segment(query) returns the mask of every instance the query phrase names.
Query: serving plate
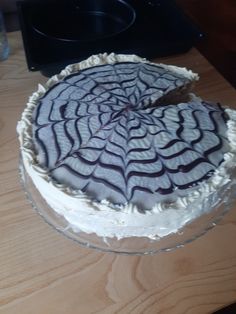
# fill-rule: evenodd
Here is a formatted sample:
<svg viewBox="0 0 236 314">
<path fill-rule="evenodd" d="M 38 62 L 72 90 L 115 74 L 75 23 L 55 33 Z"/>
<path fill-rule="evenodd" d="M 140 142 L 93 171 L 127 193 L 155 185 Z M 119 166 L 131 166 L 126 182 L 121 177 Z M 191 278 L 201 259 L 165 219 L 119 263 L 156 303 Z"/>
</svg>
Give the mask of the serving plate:
<svg viewBox="0 0 236 314">
<path fill-rule="evenodd" d="M 46 202 L 36 188 L 30 177 L 27 173 L 21 158 L 20 157 L 19 168 L 21 182 L 27 198 L 33 208 L 48 224 L 61 234 L 83 246 L 105 252 L 109 252 L 132 255 L 145 255 L 154 254 L 171 251 L 182 247 L 202 236 L 217 225 L 228 211 L 234 207 L 236 196 L 236 177 L 234 176 L 229 184 L 225 186 L 214 209 L 191 222 L 187 224 L 177 232 L 161 238 L 151 239 L 144 237 L 132 237 L 120 239 L 115 238 L 107 238 L 99 237 L 95 234 L 88 234 L 84 232 L 80 232 L 73 230 L 73 227 L 61 216 L 54 211 Z"/>
</svg>

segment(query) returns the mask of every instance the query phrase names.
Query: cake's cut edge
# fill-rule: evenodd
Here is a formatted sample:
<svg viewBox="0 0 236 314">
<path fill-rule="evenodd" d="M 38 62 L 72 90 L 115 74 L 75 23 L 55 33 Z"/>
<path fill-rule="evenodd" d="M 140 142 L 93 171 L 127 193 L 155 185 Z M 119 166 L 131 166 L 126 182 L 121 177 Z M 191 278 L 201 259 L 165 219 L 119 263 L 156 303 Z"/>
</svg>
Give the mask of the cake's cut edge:
<svg viewBox="0 0 236 314">
<path fill-rule="evenodd" d="M 187 101 L 189 98 L 188 94 L 193 90 L 195 82 L 199 80 L 199 75 L 188 69 L 184 67 L 180 67 L 172 65 L 168 65 L 161 63 L 156 63 L 148 61 L 146 58 L 143 58 L 136 55 L 125 54 L 121 54 L 109 53 L 111 54 L 103 53 L 91 56 L 83 61 L 69 65 L 63 70 L 59 74 L 55 75 L 47 81 L 45 87 L 45 91 L 47 90 L 69 75 L 88 68 L 102 65 L 119 63 L 120 62 L 140 62 L 158 66 L 174 74 L 180 75 L 186 81 L 179 87 L 177 87 L 169 92 L 166 96 L 165 94 L 161 100 L 157 100 L 156 104 L 165 104 L 169 101 L 170 102 L 177 103 L 181 101 Z M 155 106 L 155 100 L 154 103 Z"/>
</svg>

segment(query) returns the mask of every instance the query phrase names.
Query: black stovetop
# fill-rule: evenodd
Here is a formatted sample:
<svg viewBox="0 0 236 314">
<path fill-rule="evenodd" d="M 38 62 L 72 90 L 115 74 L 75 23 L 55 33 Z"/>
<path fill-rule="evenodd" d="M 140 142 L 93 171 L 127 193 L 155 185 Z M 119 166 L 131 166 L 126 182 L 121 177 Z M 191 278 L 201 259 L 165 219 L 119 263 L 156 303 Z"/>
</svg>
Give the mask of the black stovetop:
<svg viewBox="0 0 236 314">
<path fill-rule="evenodd" d="M 18 9 L 28 68 L 33 71 L 40 70 L 44 75 L 49 76 L 57 73 L 68 64 L 80 61 L 90 56 L 101 52 L 130 53 L 151 59 L 155 57 L 167 56 L 188 51 L 202 35 L 198 28 L 187 18 L 173 0 L 75 0 L 59 1 L 52 0 L 39 2 L 25 1 L 18 2 Z"/>
</svg>

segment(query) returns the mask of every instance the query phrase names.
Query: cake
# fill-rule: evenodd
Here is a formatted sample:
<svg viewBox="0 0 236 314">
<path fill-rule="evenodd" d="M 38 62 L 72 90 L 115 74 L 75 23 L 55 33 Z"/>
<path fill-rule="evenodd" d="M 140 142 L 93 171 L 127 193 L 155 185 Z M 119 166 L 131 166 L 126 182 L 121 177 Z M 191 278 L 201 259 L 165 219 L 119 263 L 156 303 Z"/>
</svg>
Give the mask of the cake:
<svg viewBox="0 0 236 314">
<path fill-rule="evenodd" d="M 51 78 L 44 87 L 40 85 L 38 89 L 30 98 L 17 126 L 23 164 L 27 173 L 40 193 L 52 210 L 63 216 L 75 232 L 94 233 L 101 237 L 137 237 L 160 238 L 176 232 L 188 223 L 215 208 L 232 181 L 231 173 L 236 163 L 236 111 L 202 99 L 193 94 L 193 87 L 198 75 L 187 69 L 174 66 L 153 63 L 134 55 L 117 55 L 112 53 L 95 55 L 82 62 L 68 66 L 58 75 Z"/>
</svg>

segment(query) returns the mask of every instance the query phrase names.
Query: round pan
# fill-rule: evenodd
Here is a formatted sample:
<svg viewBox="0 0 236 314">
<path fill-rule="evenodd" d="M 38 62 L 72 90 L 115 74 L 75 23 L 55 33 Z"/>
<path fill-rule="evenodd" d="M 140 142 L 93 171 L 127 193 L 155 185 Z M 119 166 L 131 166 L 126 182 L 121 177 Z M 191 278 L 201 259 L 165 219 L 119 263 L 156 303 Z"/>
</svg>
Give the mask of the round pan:
<svg viewBox="0 0 236 314">
<path fill-rule="evenodd" d="M 94 41 L 114 36 L 128 29 L 135 22 L 135 10 L 123 0 L 80 0 L 76 1 L 72 1 L 68 4 L 51 2 L 36 8 L 32 15 L 32 28 L 38 33 L 44 36 L 62 41 Z"/>
</svg>

